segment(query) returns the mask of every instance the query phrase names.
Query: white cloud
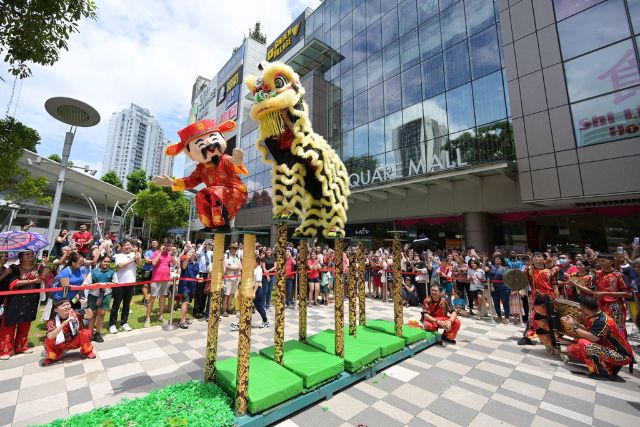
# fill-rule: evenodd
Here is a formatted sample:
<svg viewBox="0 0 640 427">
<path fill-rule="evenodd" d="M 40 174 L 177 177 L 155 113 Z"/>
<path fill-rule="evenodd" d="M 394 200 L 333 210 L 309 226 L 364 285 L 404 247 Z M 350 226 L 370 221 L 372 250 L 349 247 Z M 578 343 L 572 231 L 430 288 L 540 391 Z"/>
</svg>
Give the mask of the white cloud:
<svg viewBox="0 0 640 427">
<path fill-rule="evenodd" d="M 187 123 L 192 83 L 197 75 L 212 77 L 230 57 L 233 48 L 241 43 L 243 38 L 256 21 L 260 21 L 270 43 L 307 6 L 314 8 L 320 4 L 320 0 L 276 0 L 262 1 L 240 0 L 225 2 L 212 1 L 98 0 L 98 21 L 82 21 L 79 32 L 71 36 L 68 52 L 62 52 L 60 61 L 51 67 L 32 66 L 33 76 L 17 84 L 14 99 L 20 89 L 15 118 L 39 131 L 43 142 L 37 150 L 46 156 L 52 153 L 61 153 L 64 134 L 68 127 L 49 116 L 44 109 L 44 102 L 52 96 L 69 96 L 85 101 L 97 109 L 101 116 L 100 124 L 92 128 L 78 129 L 70 158 L 80 165 L 88 164 L 97 165 L 103 158 L 108 121 L 112 113 L 128 107 L 132 102 L 149 109 L 160 122 L 168 138 L 175 140 L 177 130 Z M 4 83 L 0 82 L 0 108 L 7 110 L 14 78 L 3 71 Z"/>
</svg>

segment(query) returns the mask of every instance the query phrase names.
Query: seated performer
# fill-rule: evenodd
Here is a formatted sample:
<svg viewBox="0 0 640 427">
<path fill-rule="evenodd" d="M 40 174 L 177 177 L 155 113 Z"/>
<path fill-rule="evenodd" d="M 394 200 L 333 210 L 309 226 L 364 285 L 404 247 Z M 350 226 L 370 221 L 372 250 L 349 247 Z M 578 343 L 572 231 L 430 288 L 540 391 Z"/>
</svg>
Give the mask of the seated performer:
<svg viewBox="0 0 640 427">
<path fill-rule="evenodd" d="M 430 289 L 432 295 L 424 299 L 423 306 L 422 319 L 425 330 L 431 332 L 435 332 L 440 328 L 444 330 L 442 339 L 452 344 L 456 343 L 455 339 L 458 331 L 461 325 L 460 321 L 457 317 L 457 313 L 453 308 L 441 295 L 441 290 L 439 285 L 433 284 Z"/>
<path fill-rule="evenodd" d="M 53 302 L 53 308 L 56 315 L 48 321 L 47 327 L 48 331 L 45 342 L 45 349 L 47 353 L 47 357 L 41 361 L 41 366 L 47 366 L 61 359 L 66 351 L 74 349 L 79 349 L 82 356 L 93 360 L 96 356 L 93 350 L 93 346 L 91 342 L 92 334 L 91 330 L 84 328 L 83 321 L 84 318 L 90 319 L 94 316 L 90 309 L 74 311 L 68 298 L 61 298 Z"/>
<path fill-rule="evenodd" d="M 579 299 L 582 311 L 587 317 L 583 326 L 570 316 L 563 317 L 562 321 L 572 327 L 579 337 L 578 342 L 569 346 L 567 350 L 568 356 L 564 361 L 573 360 L 586 364 L 590 373 L 589 377 L 602 378 L 616 376 L 622 366 L 634 363 L 632 349 L 612 318 L 601 310 L 596 298 L 585 295 L 581 295 Z"/>
</svg>

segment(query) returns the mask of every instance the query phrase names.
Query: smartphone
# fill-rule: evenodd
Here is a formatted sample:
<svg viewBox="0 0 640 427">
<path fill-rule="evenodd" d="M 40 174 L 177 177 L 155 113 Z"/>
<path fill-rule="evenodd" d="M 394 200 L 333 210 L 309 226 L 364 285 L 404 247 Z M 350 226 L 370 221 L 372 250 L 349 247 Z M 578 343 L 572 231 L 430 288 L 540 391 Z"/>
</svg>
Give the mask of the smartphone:
<svg viewBox="0 0 640 427">
<path fill-rule="evenodd" d="M 618 246 L 617 249 L 617 253 L 622 254 L 624 253 L 624 247 L 620 246 Z"/>
<path fill-rule="evenodd" d="M 640 237 L 635 237 L 633 241 L 633 244 L 636 246 L 640 246 Z"/>
</svg>

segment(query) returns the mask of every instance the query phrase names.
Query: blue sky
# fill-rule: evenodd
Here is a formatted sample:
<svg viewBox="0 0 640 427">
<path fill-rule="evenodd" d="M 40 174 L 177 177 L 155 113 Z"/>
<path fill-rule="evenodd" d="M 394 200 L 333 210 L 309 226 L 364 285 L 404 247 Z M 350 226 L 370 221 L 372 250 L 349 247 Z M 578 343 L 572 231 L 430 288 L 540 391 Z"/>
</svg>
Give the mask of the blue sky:
<svg viewBox="0 0 640 427">
<path fill-rule="evenodd" d="M 225 2 L 216 1 L 98 0 L 98 21 L 82 21 L 79 32 L 71 36 L 68 52 L 62 52 L 60 61 L 51 67 L 32 66 L 33 77 L 16 81 L 6 71 L 6 63 L 0 69 L 0 74 L 5 81 L 0 83 L 0 108 L 25 124 L 38 130 L 42 139 L 37 151 L 45 156 L 55 153 L 61 154 L 64 135 L 68 127 L 49 116 L 44 109 L 45 100 L 54 96 L 66 96 L 79 99 L 95 107 L 101 115 L 101 123 L 93 128 L 78 128 L 70 158 L 78 165 L 88 165 L 100 171 L 105 148 L 107 125 L 112 113 L 128 107 L 132 102 L 149 109 L 161 124 L 167 137 L 174 142 L 177 138 L 176 132 L 186 124 L 190 105 L 191 87 L 197 75 L 211 78 L 230 56 L 234 47 L 239 45 L 256 21 L 260 21 L 269 43 L 297 16 L 308 6 L 314 9 L 320 4 L 320 0 L 237 0 Z M 183 156 L 177 156 L 174 170 L 179 177 L 182 172 Z"/>
</svg>

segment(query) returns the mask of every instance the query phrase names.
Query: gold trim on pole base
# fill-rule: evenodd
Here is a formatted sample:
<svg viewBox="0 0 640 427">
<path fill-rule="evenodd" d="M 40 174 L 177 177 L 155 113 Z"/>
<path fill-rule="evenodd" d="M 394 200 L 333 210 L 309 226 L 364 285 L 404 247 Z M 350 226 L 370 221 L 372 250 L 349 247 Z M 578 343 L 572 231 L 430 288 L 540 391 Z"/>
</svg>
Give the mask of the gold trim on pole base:
<svg viewBox="0 0 640 427">
<path fill-rule="evenodd" d="M 349 335 L 355 337 L 356 335 L 357 320 L 356 315 L 356 305 L 357 301 L 356 290 L 356 270 L 357 270 L 355 253 L 350 249 L 348 256 L 349 263 L 348 278 L 348 288 L 349 310 Z"/>
<path fill-rule="evenodd" d="M 365 255 L 364 244 L 360 240 L 357 244 L 356 254 L 358 266 L 357 271 L 358 298 L 359 300 L 359 325 L 366 326 L 366 288 L 364 279 L 365 267 Z"/>
<path fill-rule="evenodd" d="M 401 292 L 402 286 L 402 279 L 400 266 L 401 260 L 401 255 L 400 232 L 394 232 L 392 251 L 393 249 L 393 295 L 394 313 L 395 333 L 397 337 L 402 337 L 403 311 L 402 296 Z"/>
<path fill-rule="evenodd" d="M 211 296 L 209 311 L 208 331 L 205 361 L 205 382 L 212 382 L 215 378 L 215 368 L 217 356 L 218 329 L 220 316 L 221 294 L 222 286 L 223 264 L 225 238 L 224 234 L 214 234 L 214 247 L 212 263 L 211 282 L 210 288 Z"/>
<path fill-rule="evenodd" d="M 343 240 L 339 238 L 335 240 L 335 277 L 334 282 L 335 326 L 335 354 L 344 359 L 344 297 L 343 274 L 344 270 L 343 253 Z"/>
<path fill-rule="evenodd" d="M 299 313 L 299 341 L 306 342 L 307 334 L 307 300 L 308 296 L 307 293 L 308 291 L 307 266 L 308 248 L 306 240 L 302 240 L 299 245 L 298 260 L 298 277 L 299 281 L 298 285 Z"/>
<path fill-rule="evenodd" d="M 249 369 L 250 357 L 250 347 L 252 311 L 253 304 L 255 277 L 254 279 L 255 256 L 255 245 L 256 239 L 255 235 L 244 234 L 244 246 L 245 250 L 242 262 L 242 273 L 240 289 L 238 296 L 242 296 L 239 307 L 240 313 L 238 343 L 238 349 L 235 406 L 236 414 L 239 416 L 246 414 L 248 402 Z"/>
<path fill-rule="evenodd" d="M 286 287 L 285 264 L 285 254 L 287 242 L 287 222 L 278 222 L 277 258 L 276 261 L 277 266 L 276 273 L 275 317 L 274 344 L 274 361 L 283 366 L 284 340 L 285 313 L 284 311 Z"/>
</svg>

